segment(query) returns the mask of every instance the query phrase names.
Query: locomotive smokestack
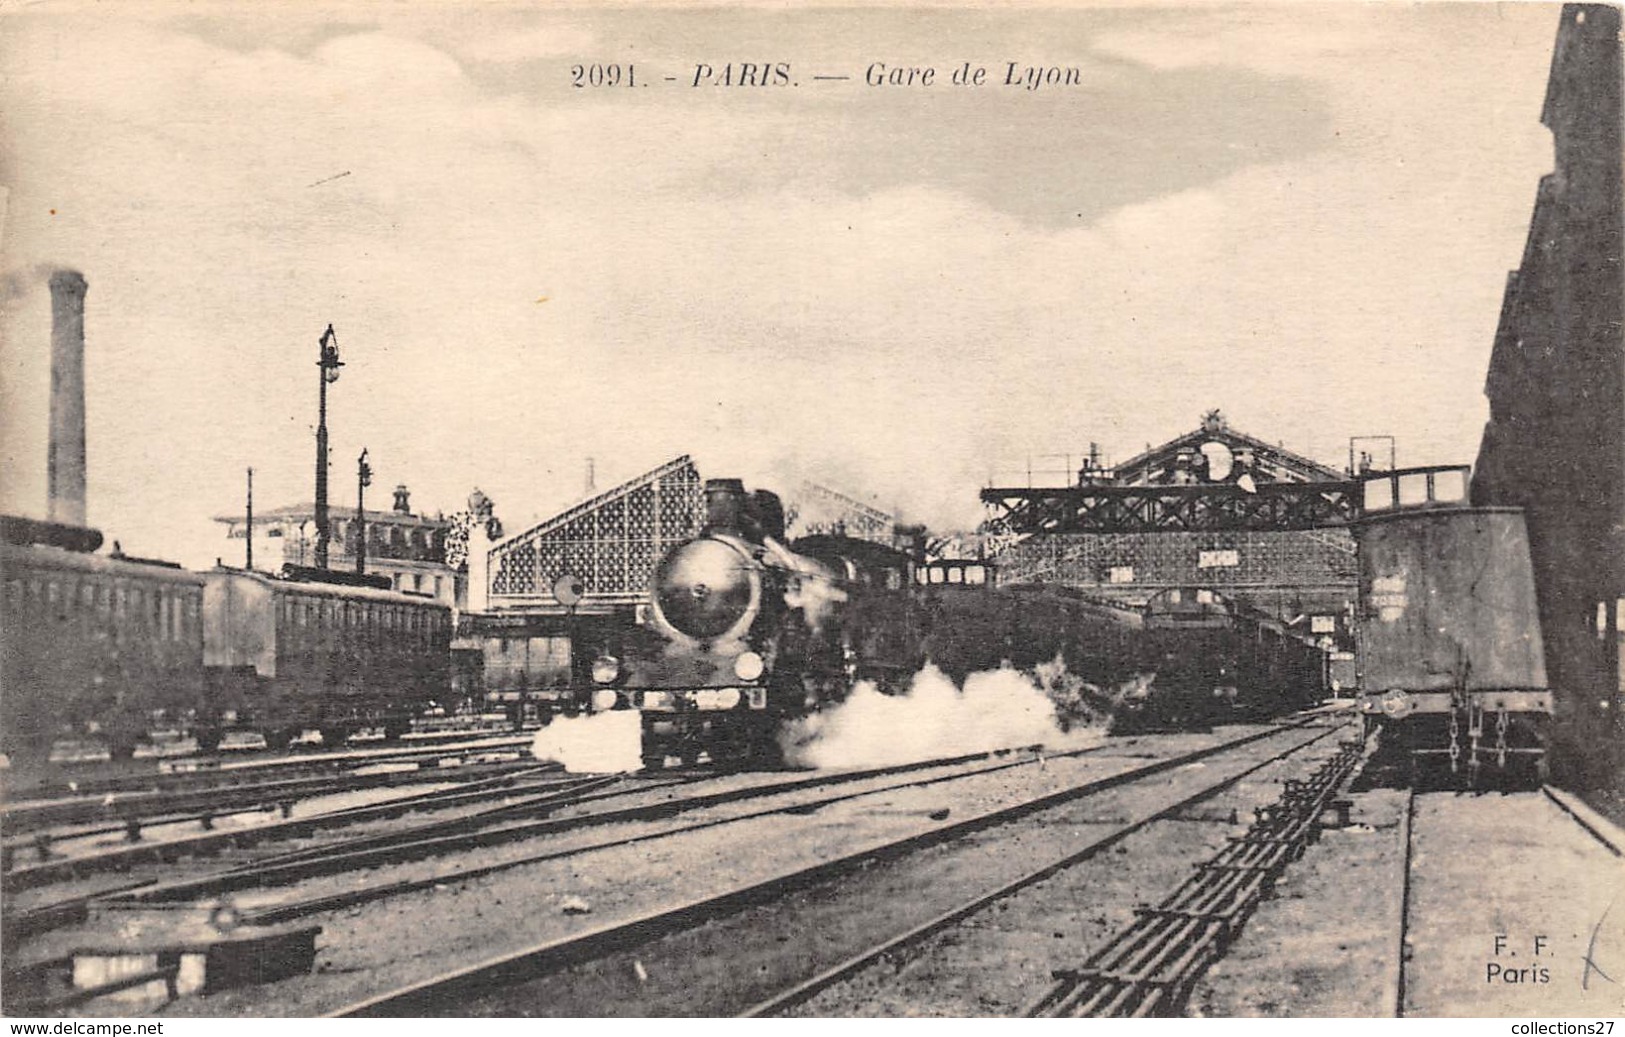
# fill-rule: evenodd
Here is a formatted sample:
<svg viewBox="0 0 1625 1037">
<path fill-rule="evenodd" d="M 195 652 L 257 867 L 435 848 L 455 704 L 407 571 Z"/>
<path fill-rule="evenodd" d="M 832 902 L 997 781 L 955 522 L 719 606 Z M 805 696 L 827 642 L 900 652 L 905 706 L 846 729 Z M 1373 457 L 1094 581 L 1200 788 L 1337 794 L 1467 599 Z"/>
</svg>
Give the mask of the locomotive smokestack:
<svg viewBox="0 0 1625 1037">
<path fill-rule="evenodd" d="M 737 532 L 741 530 L 746 497 L 742 479 L 708 479 L 705 485 L 705 493 L 707 516 L 706 527 L 708 531 Z"/>
<path fill-rule="evenodd" d="M 757 537 L 768 537 L 781 542 L 786 538 L 786 521 L 784 507 L 778 495 L 768 490 L 758 489 L 751 496 L 748 509 L 757 527 Z"/>
<path fill-rule="evenodd" d="M 54 522 L 83 527 L 86 523 L 86 448 L 84 375 L 84 299 L 88 284 L 78 271 L 58 270 L 49 277 L 53 316 L 50 421 L 48 455 L 48 517 Z"/>
</svg>

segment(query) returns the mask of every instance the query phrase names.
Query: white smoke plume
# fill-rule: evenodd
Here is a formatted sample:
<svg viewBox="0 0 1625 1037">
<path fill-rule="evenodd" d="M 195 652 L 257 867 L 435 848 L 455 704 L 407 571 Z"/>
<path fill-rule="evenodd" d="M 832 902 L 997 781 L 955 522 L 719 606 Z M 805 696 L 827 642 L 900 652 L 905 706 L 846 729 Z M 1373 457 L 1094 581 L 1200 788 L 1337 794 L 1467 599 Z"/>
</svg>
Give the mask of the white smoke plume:
<svg viewBox="0 0 1625 1037">
<path fill-rule="evenodd" d="M 641 768 L 641 727 L 639 713 L 633 710 L 618 710 L 579 717 L 558 717 L 537 732 L 531 750 L 538 760 L 561 763 L 568 773 L 629 773 Z"/>
<path fill-rule="evenodd" d="M 1097 730 L 1063 733 L 1053 701 L 1033 680 L 1011 668 L 970 674 L 961 690 L 936 667 L 928 664 L 913 680 L 905 695 L 885 696 L 870 682 L 861 682 L 841 704 L 792 723 L 780 737 L 787 761 L 796 766 L 823 768 L 885 766 L 935 758 L 1035 745 L 1075 747 L 1090 744 L 1101 736 Z"/>
<path fill-rule="evenodd" d="M 1070 731 L 1082 727 L 1106 727 L 1120 710 L 1123 702 L 1144 698 L 1155 679 L 1155 673 L 1140 673 L 1105 689 L 1069 672 L 1063 655 L 1057 654 L 1054 660 L 1035 666 L 1033 678 L 1055 707 L 1062 731 Z"/>
<path fill-rule="evenodd" d="M 820 631 L 837 606 L 847 600 L 846 592 L 831 582 L 816 575 L 802 574 L 790 579 L 784 595 L 785 605 L 791 609 L 802 608 L 808 627 L 815 633 Z"/>
</svg>

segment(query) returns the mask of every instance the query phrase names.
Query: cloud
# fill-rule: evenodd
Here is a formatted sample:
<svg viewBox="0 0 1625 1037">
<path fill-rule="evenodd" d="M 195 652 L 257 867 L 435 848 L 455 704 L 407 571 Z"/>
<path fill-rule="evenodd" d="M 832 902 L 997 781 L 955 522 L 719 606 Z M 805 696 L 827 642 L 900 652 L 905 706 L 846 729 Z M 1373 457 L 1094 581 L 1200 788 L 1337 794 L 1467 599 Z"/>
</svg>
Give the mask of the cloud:
<svg viewBox="0 0 1625 1037">
<path fill-rule="evenodd" d="M 597 35 L 584 27 L 567 24 L 550 24 L 525 31 L 484 34 L 461 43 L 456 50 L 468 59 L 499 64 L 513 64 L 554 57 L 590 54 L 597 39 Z"/>
<path fill-rule="evenodd" d="M 1476 79 L 1459 70 L 1467 42 L 1428 55 L 1454 73 L 1416 86 L 1443 106 L 1370 85 L 1416 59 L 1411 36 L 1364 49 L 1360 68 L 1312 47 L 1231 40 L 1233 59 L 1206 44 L 1204 15 L 1160 16 L 1155 33 L 1208 49 L 1160 60 L 1130 46 L 1079 97 L 924 101 L 863 93 L 729 98 L 640 91 L 635 100 L 576 92 L 556 81 L 557 60 L 494 87 L 484 63 L 519 64 L 628 30 L 573 14 L 512 23 L 510 34 L 459 29 L 438 47 L 422 25 L 312 26 L 261 42 L 239 25 L 231 45 L 157 21 L 22 19 L 0 44 L 11 190 L 2 268 L 69 258 L 90 278 L 91 511 L 134 551 L 160 555 L 184 519 L 231 509 L 248 463 L 266 501 L 309 498 L 315 337 L 332 321 L 349 365 L 331 397 L 336 472 L 367 446 L 381 483 L 408 482 L 423 506 L 453 508 L 480 484 L 510 525 L 575 497 L 585 456 L 597 457 L 603 485 L 684 451 L 773 480 L 793 461 L 938 525 L 975 521 L 975 489 L 996 463 L 1103 443 L 1120 454 L 1191 427 L 1202 410 L 1221 405 L 1240 427 L 1335 460 L 1345 434 L 1392 430 L 1434 460 L 1464 460 L 1476 442 L 1480 384 L 1506 267 L 1514 264 L 1549 147 L 1536 122 L 1547 51 L 1466 38 L 1495 70 Z M 34 302 L 5 309 L 7 403 L 36 398 L 50 314 Z M 1400 384 L 1424 387 L 1390 428 Z M 25 462 L 44 451 L 8 435 Z"/>
</svg>

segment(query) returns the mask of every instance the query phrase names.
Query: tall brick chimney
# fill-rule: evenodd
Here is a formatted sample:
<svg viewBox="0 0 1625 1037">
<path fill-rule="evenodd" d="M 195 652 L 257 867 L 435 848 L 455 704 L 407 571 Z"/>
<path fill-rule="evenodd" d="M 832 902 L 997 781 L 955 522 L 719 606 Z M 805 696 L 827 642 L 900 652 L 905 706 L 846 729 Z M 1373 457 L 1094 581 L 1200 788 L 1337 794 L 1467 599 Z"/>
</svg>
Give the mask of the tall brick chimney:
<svg viewBox="0 0 1625 1037">
<path fill-rule="evenodd" d="M 50 433 L 48 449 L 48 516 L 51 521 L 81 527 L 86 524 L 86 449 L 84 367 L 84 299 L 88 285 L 78 271 L 58 270 L 49 277 L 53 313 L 50 418 Z"/>
</svg>

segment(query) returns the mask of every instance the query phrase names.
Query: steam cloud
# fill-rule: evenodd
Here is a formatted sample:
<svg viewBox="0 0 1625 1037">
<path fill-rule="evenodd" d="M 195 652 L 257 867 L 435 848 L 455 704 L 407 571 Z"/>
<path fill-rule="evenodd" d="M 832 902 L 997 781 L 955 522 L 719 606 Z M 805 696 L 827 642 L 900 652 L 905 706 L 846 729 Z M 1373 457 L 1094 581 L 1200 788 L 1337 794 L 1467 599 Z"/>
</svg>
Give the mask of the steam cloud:
<svg viewBox="0 0 1625 1037">
<path fill-rule="evenodd" d="M 538 760 L 561 763 L 568 773 L 629 773 L 641 768 L 641 726 L 638 711 L 618 710 L 585 716 L 557 718 L 536 733 L 531 751 Z"/>
<path fill-rule="evenodd" d="M 928 759 L 1041 744 L 1050 747 L 1088 745 L 1102 737 L 1098 730 L 1065 731 L 1055 703 L 1042 687 L 1012 668 L 969 674 L 962 690 L 937 668 L 928 664 L 912 681 L 906 695 L 885 696 L 870 682 L 861 682 L 842 704 L 792 723 L 780 738 L 787 761 L 792 765 L 817 768 L 886 766 Z"/>
<path fill-rule="evenodd" d="M 791 609 L 802 609 L 809 627 L 815 633 L 820 631 L 837 606 L 847 600 L 846 592 L 832 583 L 815 576 L 804 574 L 790 580 L 784 595 L 785 604 Z"/>
</svg>

